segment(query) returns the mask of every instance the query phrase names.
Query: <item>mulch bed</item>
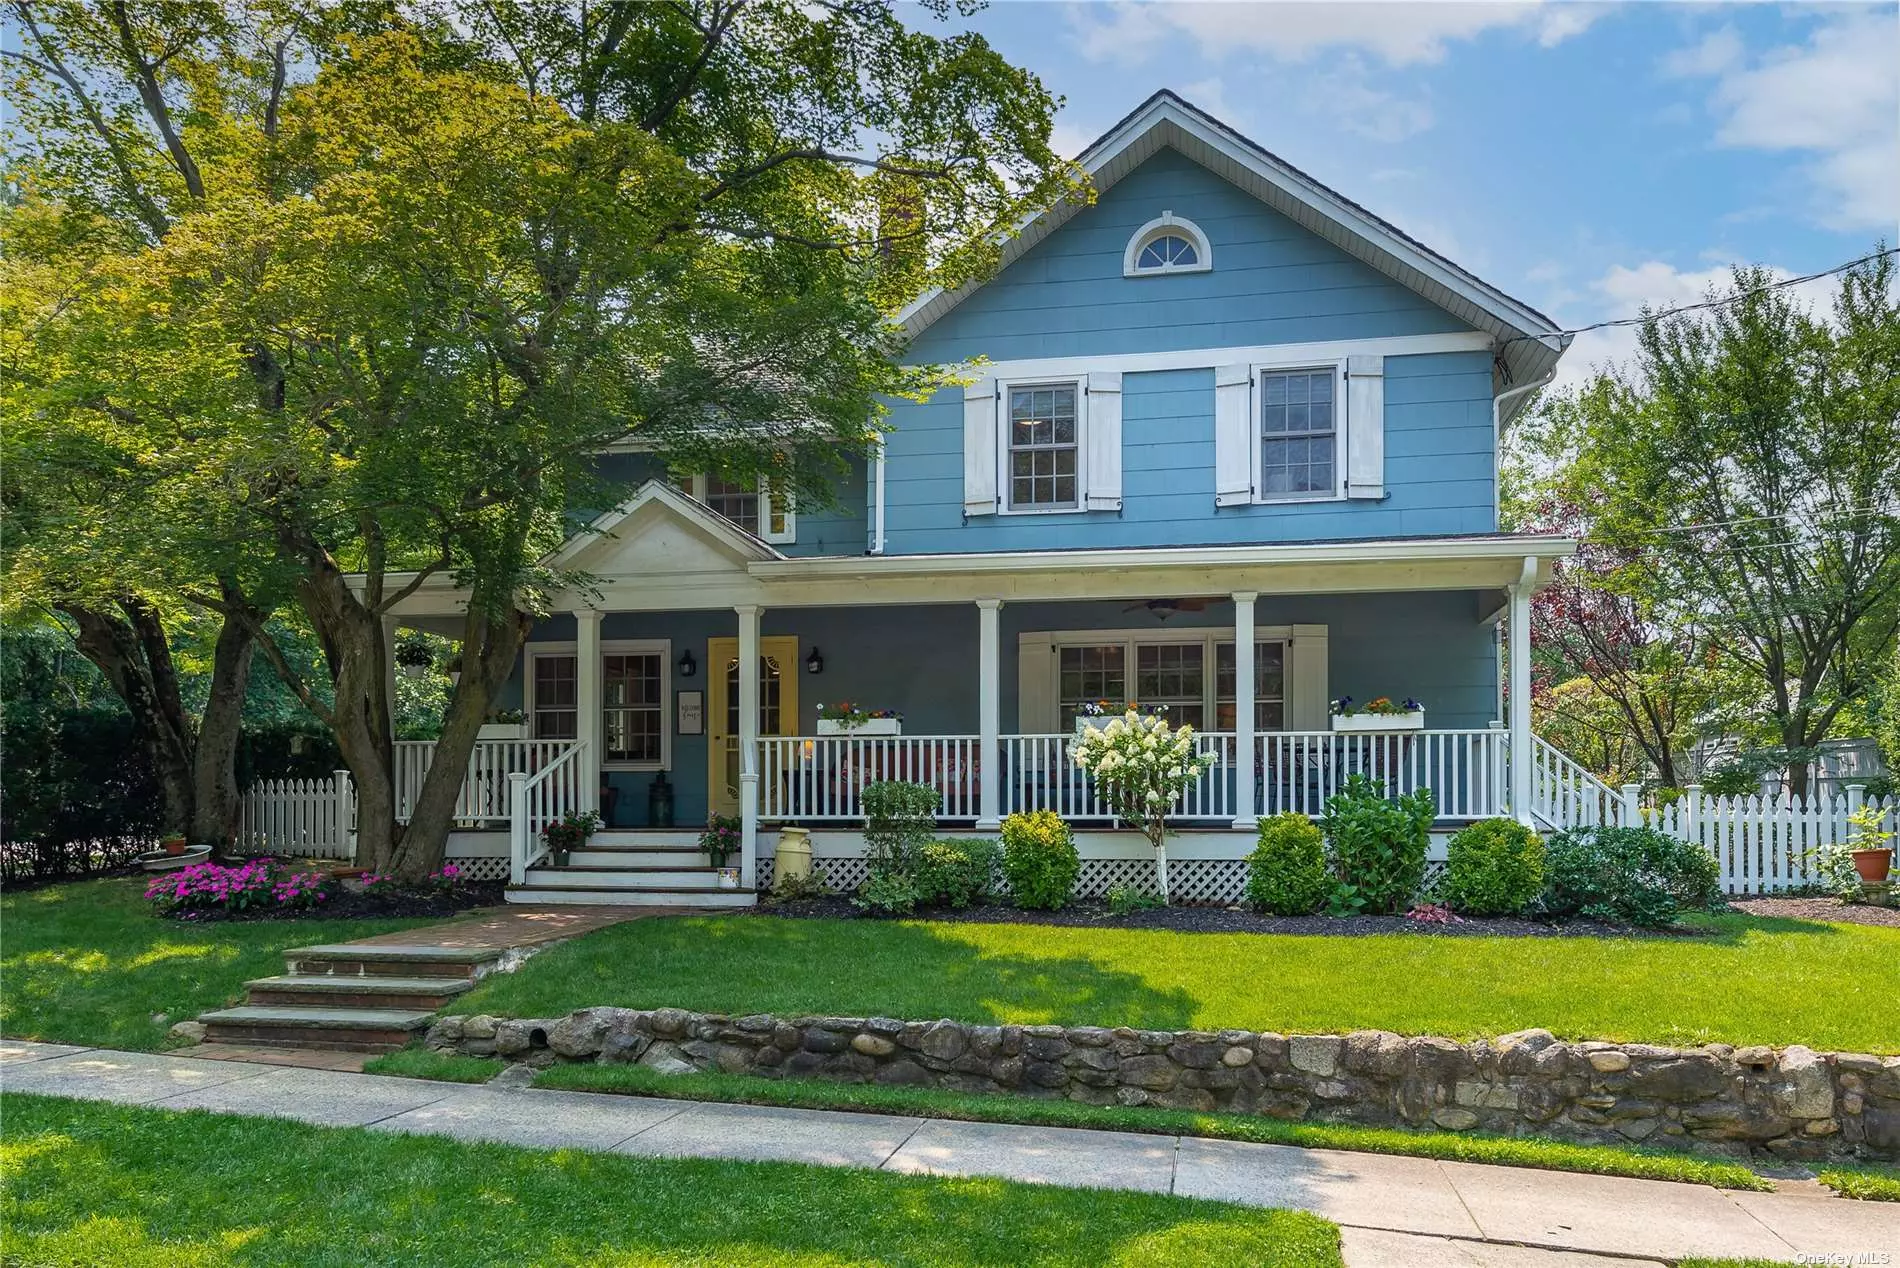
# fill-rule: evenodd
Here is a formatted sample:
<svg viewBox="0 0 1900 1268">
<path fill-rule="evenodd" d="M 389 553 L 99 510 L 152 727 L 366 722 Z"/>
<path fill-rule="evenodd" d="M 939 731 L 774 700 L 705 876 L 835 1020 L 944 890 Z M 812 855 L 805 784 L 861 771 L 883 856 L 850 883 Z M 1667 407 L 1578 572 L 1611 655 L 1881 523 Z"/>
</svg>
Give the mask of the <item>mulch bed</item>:
<svg viewBox="0 0 1900 1268">
<path fill-rule="evenodd" d="M 1703 930 L 1646 931 L 1583 920 L 1557 924 L 1510 918 L 1487 919 L 1465 918 L 1453 923 L 1422 922 L 1401 916 L 1305 917 L 1273 917 L 1234 907 L 1175 905 L 1122 915 L 1112 914 L 1104 903 L 1084 900 L 1057 911 L 1031 911 L 994 903 L 961 910 L 935 909 L 918 913 L 920 918 L 946 922 L 1005 923 L 1094 928 L 1153 929 L 1189 932 L 1353 936 L 1400 934 L 1437 937 L 1483 936 L 1500 937 L 1706 937 Z M 795 919 L 875 919 L 858 910 L 844 897 L 833 896 L 766 905 L 756 909 L 759 915 Z"/>
<path fill-rule="evenodd" d="M 1729 906 L 1738 913 L 1758 917 L 1857 924 L 1900 928 L 1900 907 L 1884 907 L 1867 904 L 1852 904 L 1833 897 L 1760 896 L 1735 900 Z"/>
</svg>

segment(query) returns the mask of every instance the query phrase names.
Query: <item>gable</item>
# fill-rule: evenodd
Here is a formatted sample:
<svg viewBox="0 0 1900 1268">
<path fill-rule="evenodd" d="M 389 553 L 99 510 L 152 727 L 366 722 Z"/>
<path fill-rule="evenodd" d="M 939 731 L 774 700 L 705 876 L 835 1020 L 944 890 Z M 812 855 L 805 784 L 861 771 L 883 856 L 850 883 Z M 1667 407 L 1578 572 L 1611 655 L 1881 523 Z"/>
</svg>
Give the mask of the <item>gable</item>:
<svg viewBox="0 0 1900 1268">
<path fill-rule="evenodd" d="M 656 578 L 671 575 L 705 576 L 726 573 L 743 576 L 747 562 L 783 557 L 775 550 L 669 486 L 656 481 L 643 485 L 628 501 L 577 536 L 548 561 L 553 566 L 607 578 L 633 575 Z"/>
<path fill-rule="evenodd" d="M 914 342 L 908 356 L 919 361 L 956 362 L 980 355 L 997 360 L 1102 355 L 1466 332 L 1470 325 L 1173 149 L 1163 147 L 929 326 Z M 1215 264 L 1210 271 L 1155 277 L 1124 277 L 1124 253 L 1132 236 L 1167 210 L 1194 223 L 1209 237 Z"/>
</svg>

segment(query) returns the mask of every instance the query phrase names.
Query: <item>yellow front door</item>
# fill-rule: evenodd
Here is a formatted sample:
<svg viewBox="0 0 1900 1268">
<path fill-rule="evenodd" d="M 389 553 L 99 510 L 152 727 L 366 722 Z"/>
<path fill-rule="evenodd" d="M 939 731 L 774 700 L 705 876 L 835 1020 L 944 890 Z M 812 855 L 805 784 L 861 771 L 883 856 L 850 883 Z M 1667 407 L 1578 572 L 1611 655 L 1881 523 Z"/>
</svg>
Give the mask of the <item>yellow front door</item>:
<svg viewBox="0 0 1900 1268">
<path fill-rule="evenodd" d="M 734 638 L 710 638 L 707 653 L 711 698 L 708 711 L 709 799 L 712 814 L 733 815 L 739 814 L 739 685 L 738 640 Z M 760 638 L 759 689 L 760 712 L 758 732 L 761 736 L 790 736 L 798 734 L 797 675 L 799 646 L 797 636 L 773 636 Z"/>
</svg>

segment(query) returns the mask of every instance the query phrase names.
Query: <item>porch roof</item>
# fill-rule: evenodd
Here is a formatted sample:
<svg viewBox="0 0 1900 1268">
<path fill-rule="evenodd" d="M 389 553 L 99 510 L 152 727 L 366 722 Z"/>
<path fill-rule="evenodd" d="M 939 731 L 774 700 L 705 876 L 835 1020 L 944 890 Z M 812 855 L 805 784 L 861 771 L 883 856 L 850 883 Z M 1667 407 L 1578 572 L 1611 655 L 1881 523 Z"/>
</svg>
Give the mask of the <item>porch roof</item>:
<svg viewBox="0 0 1900 1268">
<path fill-rule="evenodd" d="M 683 568 L 676 537 L 638 533 L 613 542 L 590 566 L 591 590 L 556 596 L 558 607 L 630 611 L 712 609 L 752 603 L 773 608 L 970 602 L 982 598 L 1023 601 L 1190 597 L 1239 591 L 1280 594 L 1469 590 L 1484 594 L 1477 617 L 1488 620 L 1502 604 L 1505 589 L 1529 576 L 1535 586 L 1548 582 L 1554 560 L 1575 553 L 1574 538 L 1509 534 L 1407 539 L 1375 539 L 1279 544 L 799 558 L 708 551 Z M 399 617 L 441 616 L 456 613 L 466 595 L 445 578 L 431 578 L 397 608 Z"/>
</svg>

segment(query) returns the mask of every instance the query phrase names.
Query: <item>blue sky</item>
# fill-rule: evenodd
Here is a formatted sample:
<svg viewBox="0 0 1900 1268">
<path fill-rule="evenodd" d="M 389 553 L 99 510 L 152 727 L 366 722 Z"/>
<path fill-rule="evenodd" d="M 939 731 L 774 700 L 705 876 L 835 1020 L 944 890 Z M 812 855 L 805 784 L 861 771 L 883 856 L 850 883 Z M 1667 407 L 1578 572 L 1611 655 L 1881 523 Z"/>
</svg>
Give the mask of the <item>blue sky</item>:
<svg viewBox="0 0 1900 1268">
<path fill-rule="evenodd" d="M 1569 326 L 1635 313 L 1642 304 L 1692 301 L 1733 262 L 1760 263 L 1793 275 L 1832 266 L 1900 237 L 1900 4 L 1531 3 L 1060 3 L 1055 0 L 1004 0 L 966 20 L 1013 61 L 1034 70 L 1066 103 L 1057 126 L 1058 147 L 1073 155 L 1154 90 L 1167 86 L 1469 269 Z M 1565 361 L 1564 380 L 1578 378 L 1593 361 L 1626 355 L 1634 340 L 1626 331 L 1583 335 Z"/>
</svg>

